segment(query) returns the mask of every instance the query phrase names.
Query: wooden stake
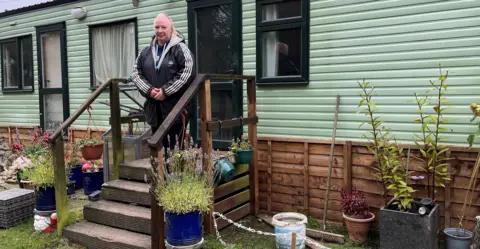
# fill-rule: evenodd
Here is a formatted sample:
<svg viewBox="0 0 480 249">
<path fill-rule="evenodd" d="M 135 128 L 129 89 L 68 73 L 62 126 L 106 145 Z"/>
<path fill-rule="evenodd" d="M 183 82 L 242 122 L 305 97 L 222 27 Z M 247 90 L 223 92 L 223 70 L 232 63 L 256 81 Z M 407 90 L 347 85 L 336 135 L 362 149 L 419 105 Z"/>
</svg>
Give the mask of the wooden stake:
<svg viewBox="0 0 480 249">
<path fill-rule="evenodd" d="M 9 144 L 12 144 L 13 142 L 13 140 L 11 132 L 11 128 L 12 127 L 8 126 L 8 134 Z"/>
<path fill-rule="evenodd" d="M 327 188 L 324 202 L 325 202 L 324 208 L 323 221 L 323 229 L 325 232 L 326 228 L 326 219 L 328 208 L 328 204 L 329 194 L 331 183 L 331 173 L 333 165 L 333 155 L 335 143 L 337 125 L 339 108 L 340 98 L 339 94 L 338 96 L 337 94 L 336 102 L 336 106 L 334 122 L 334 127 L 332 136 L 332 140 L 330 154 L 330 160 L 328 178 Z"/>
<path fill-rule="evenodd" d="M 294 231 L 292 234 L 292 238 L 291 249 L 295 249 L 296 247 L 296 234 Z"/>
<path fill-rule="evenodd" d="M 151 198 L 151 231 L 152 229 L 151 239 L 152 249 L 165 249 L 165 226 L 164 213 L 163 206 L 159 204 L 159 203 L 154 194 L 150 192 Z M 161 184 L 164 179 L 164 158 L 163 153 L 160 149 L 157 154 L 158 162 L 158 168 L 157 168 L 159 175 L 159 184 Z M 152 155 L 154 155 L 154 151 L 151 151 Z"/>
</svg>

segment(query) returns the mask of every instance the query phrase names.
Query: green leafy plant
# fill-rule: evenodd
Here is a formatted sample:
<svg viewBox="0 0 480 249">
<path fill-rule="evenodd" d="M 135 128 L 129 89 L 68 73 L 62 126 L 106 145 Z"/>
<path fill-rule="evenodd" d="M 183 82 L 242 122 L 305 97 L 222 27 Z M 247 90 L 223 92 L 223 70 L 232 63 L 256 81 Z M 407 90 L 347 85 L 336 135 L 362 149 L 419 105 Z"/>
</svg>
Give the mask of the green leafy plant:
<svg viewBox="0 0 480 249">
<path fill-rule="evenodd" d="M 81 148 L 84 146 L 90 146 L 94 145 L 103 144 L 103 141 L 95 138 L 85 138 L 76 141 L 75 144 Z"/>
<path fill-rule="evenodd" d="M 53 157 L 51 153 L 47 153 L 46 155 L 38 157 L 32 159 L 32 170 L 30 175 L 30 179 L 37 189 L 50 187 L 54 185 L 54 176 Z"/>
<path fill-rule="evenodd" d="M 426 91 L 422 97 L 415 92 L 415 97 L 418 108 L 419 118 L 414 120 L 414 123 L 421 124 L 420 135 L 414 133 L 414 142 L 420 150 L 421 156 L 417 158 L 423 162 L 422 171 L 426 173 L 427 179 L 428 197 L 435 200 L 435 195 L 438 187 L 445 187 L 444 182 L 451 180 L 449 175 L 447 162 L 449 159 L 447 155 L 448 147 L 440 144 L 441 140 L 441 134 L 449 130 L 442 126 L 452 120 L 444 117 L 445 112 L 452 107 L 448 105 L 445 95 L 448 88 L 446 81 L 448 77 L 448 70 L 444 75 L 440 67 L 440 75 L 438 78 L 438 82 L 434 81 L 430 81 L 432 88 Z M 428 113 L 429 108 L 432 108 L 433 114 Z M 433 107 L 429 106 L 433 100 Z M 431 97 L 435 95 L 435 100 Z"/>
<path fill-rule="evenodd" d="M 372 168 L 376 171 L 375 175 L 382 184 L 384 203 L 388 204 L 388 191 L 393 191 L 395 199 L 392 204 L 397 206 L 399 210 L 406 211 L 411 208 L 413 188 L 407 185 L 407 181 L 409 173 L 406 169 L 402 159 L 403 149 L 398 147 L 393 136 L 390 135 L 390 130 L 385 128 L 382 121 L 376 114 L 378 109 L 375 103 L 372 99 L 374 95 L 373 92 L 376 86 L 369 87 L 370 83 L 364 80 L 358 83 L 361 89 L 360 96 L 361 98 L 358 107 L 365 107 L 357 112 L 363 113 L 367 116 L 368 120 L 360 125 L 368 124 L 371 130 L 361 135 L 369 141 L 367 148 L 373 155 L 375 160 Z"/>
<path fill-rule="evenodd" d="M 252 150 L 253 148 L 253 147 L 248 139 L 248 138 L 243 136 L 241 139 L 239 139 L 237 138 L 232 140 L 232 143 L 230 147 L 230 151 L 235 154 L 239 151 L 243 151 Z"/>
<path fill-rule="evenodd" d="M 472 147 L 474 142 L 475 142 L 476 137 L 480 136 L 480 122 L 477 122 L 477 129 L 475 133 L 471 134 L 467 137 L 467 141 L 469 145 L 469 147 Z M 476 118 L 480 116 L 480 105 L 476 104 L 477 103 L 473 103 L 470 105 L 470 109 L 474 115 L 470 121 L 472 122 L 476 120 Z"/>
</svg>

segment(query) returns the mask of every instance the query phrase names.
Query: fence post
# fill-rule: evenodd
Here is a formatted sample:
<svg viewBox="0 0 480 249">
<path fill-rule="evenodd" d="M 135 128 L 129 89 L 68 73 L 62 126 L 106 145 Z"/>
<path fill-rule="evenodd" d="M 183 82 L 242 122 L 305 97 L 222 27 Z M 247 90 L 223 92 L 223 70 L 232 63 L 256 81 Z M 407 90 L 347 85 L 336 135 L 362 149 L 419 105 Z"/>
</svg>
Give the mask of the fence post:
<svg viewBox="0 0 480 249">
<path fill-rule="evenodd" d="M 344 181 L 344 189 L 349 192 L 352 191 L 352 142 L 350 141 L 346 141 L 346 142 L 343 149 L 344 163 L 343 175 Z"/>
<path fill-rule="evenodd" d="M 257 123 L 253 123 L 248 125 L 248 137 L 250 142 L 254 147 L 252 159 L 250 166 L 250 184 L 251 198 L 250 202 L 251 208 L 251 214 L 255 215 L 259 213 L 259 208 L 258 195 L 259 197 L 258 186 L 259 183 L 258 178 L 258 171 L 257 162 L 258 158 L 257 137 Z M 248 112 L 248 117 L 257 117 L 256 108 L 256 83 L 255 79 L 248 79 L 247 82 L 247 90 Z"/>
</svg>

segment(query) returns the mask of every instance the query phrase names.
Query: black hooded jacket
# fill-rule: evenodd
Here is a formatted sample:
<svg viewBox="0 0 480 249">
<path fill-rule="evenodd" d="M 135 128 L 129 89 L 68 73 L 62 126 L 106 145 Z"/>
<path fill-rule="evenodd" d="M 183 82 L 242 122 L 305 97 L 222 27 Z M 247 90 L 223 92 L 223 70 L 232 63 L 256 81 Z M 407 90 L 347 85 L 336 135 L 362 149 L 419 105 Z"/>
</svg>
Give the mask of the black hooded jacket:
<svg viewBox="0 0 480 249">
<path fill-rule="evenodd" d="M 157 122 L 157 114 L 163 117 L 159 120 L 164 120 L 176 104 L 195 77 L 196 76 L 193 55 L 181 37 L 173 35 L 172 36 L 161 56 L 158 55 L 156 48 L 157 40 L 155 37 L 150 44 L 146 46 L 140 51 L 133 68 L 132 79 L 142 95 L 146 98 L 144 105 L 145 118 L 147 123 L 152 126 L 161 126 Z M 163 101 L 158 101 L 149 96 L 153 88 L 161 88 L 166 97 Z M 156 70 L 155 61 L 157 56 L 157 64 L 161 66 Z M 180 117 L 175 122 L 181 122 Z"/>
</svg>

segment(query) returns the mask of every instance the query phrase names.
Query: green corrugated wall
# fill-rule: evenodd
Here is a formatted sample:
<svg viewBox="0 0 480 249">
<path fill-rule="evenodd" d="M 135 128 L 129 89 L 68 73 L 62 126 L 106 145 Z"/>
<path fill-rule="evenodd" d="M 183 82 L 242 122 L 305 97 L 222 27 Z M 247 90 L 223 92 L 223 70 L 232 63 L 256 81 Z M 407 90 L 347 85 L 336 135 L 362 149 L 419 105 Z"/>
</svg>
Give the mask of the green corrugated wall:
<svg viewBox="0 0 480 249">
<path fill-rule="evenodd" d="M 454 130 L 445 137 L 445 142 L 465 145 L 467 134 L 475 130 L 475 125 L 470 123 L 471 114 L 469 104 L 480 99 L 480 1 L 434 1 L 430 0 L 398 1 L 332 0 L 329 1 L 310 1 L 310 81 L 308 86 L 298 86 L 258 87 L 257 92 L 257 107 L 260 123 L 258 130 L 259 136 L 280 136 L 330 139 L 332 135 L 336 94 L 341 96 L 337 138 L 343 140 L 354 140 L 359 139 L 363 130 L 358 127 L 365 119 L 362 114 L 355 114 L 360 100 L 357 81 L 365 78 L 377 87 L 378 96 L 374 99 L 380 109 L 379 114 L 401 142 L 411 142 L 413 135 L 420 127 L 412 123 L 417 117 L 416 104 L 407 102 L 414 99 L 414 92 L 423 92 L 430 87 L 429 81 L 438 78 L 438 66 L 440 62 L 450 71 L 448 83 L 448 101 L 456 107 L 448 112 L 448 116 L 456 120 L 444 127 Z M 255 0 L 247 0 L 243 6 L 244 18 L 243 22 L 244 74 L 255 74 Z"/>
<path fill-rule="evenodd" d="M 332 133 L 336 94 L 341 94 L 341 102 L 337 135 L 340 140 L 358 140 L 363 131 L 357 127 L 365 120 L 363 115 L 355 114 L 359 100 L 357 81 L 364 77 L 377 86 L 379 96 L 375 98 L 382 117 L 400 141 L 405 142 L 411 141 L 412 133 L 420 128 L 413 124 L 417 110 L 414 104 L 407 102 L 413 99 L 413 92 L 422 92 L 429 88 L 429 80 L 438 77 L 438 64 L 442 63 L 446 69 L 450 70 L 448 99 L 455 108 L 449 111 L 448 116 L 456 119 L 446 127 L 454 130 L 445 138 L 448 143 L 465 145 L 466 135 L 475 130 L 468 107 L 471 102 L 475 102 L 480 92 L 480 1 L 447 1 L 419 0 L 413 1 L 313 0 L 310 4 L 310 81 L 308 86 L 257 87 L 257 108 L 260 121 L 258 130 L 259 136 L 303 137 L 329 139 Z M 93 0 L 55 7 L 0 19 L 0 39 L 31 33 L 36 40 L 34 26 L 66 21 L 67 35 L 71 114 L 91 94 L 89 72 L 88 24 L 108 22 L 134 17 L 138 17 L 139 47 L 143 47 L 150 39 L 153 18 L 158 12 L 165 11 L 171 15 L 180 31 L 187 36 L 186 1 L 173 2 L 148 0 L 140 1 L 140 7 L 134 8 L 130 0 L 109 1 L 105 0 Z M 0 124 L 38 125 L 38 96 L 36 92 L 25 94 L 0 94 Z M 255 75 L 255 0 L 243 0 L 243 74 Z M 95 121 L 98 126 L 106 126 L 109 114 L 108 107 L 97 104 L 93 106 Z M 73 6 L 86 6 L 89 16 L 83 21 L 74 20 L 69 14 Z M 84 114 L 75 125 L 87 125 L 87 118 Z M 37 79 L 36 45 L 34 41 L 35 83 Z M 7 24 L 16 19 L 17 25 L 12 27 Z M 244 105 L 245 115 L 248 108 Z"/>
</svg>

